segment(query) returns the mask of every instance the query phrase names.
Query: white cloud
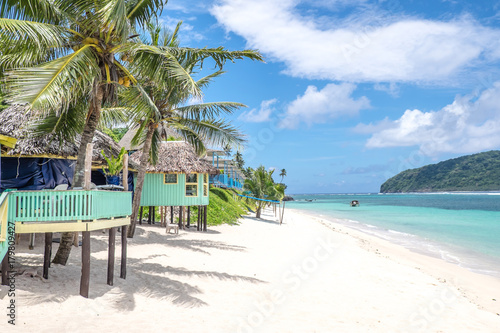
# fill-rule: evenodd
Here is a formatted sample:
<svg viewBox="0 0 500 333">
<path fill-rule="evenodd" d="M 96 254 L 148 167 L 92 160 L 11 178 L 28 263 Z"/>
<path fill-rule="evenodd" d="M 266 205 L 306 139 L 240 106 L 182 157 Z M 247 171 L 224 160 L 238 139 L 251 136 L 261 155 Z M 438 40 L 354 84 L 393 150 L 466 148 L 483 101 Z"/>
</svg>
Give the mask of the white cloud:
<svg viewBox="0 0 500 333">
<path fill-rule="evenodd" d="M 472 153 L 484 150 L 500 148 L 500 80 L 490 88 L 482 92 L 479 97 L 473 95 L 467 96 L 457 96 L 453 102 L 438 111 L 428 112 L 423 112 L 419 110 L 406 110 L 400 118 L 394 121 L 383 120 L 378 131 L 374 133 L 365 145 L 370 148 L 405 146 L 418 146 L 423 154 L 434 156 L 444 152 L 459 153 Z M 359 132 L 371 128 L 376 129 L 378 125 L 359 125 Z"/>
<path fill-rule="evenodd" d="M 238 118 L 238 119 L 249 122 L 265 122 L 270 120 L 270 116 L 274 109 L 273 105 L 277 102 L 277 99 L 272 99 L 270 100 L 266 100 L 261 102 L 260 109 L 253 109 L 247 112 L 242 113 Z"/>
<path fill-rule="evenodd" d="M 382 91 L 387 93 L 388 94 L 393 97 L 399 97 L 399 94 L 400 90 L 398 85 L 392 82 L 392 83 L 387 84 L 381 83 L 377 83 L 374 85 L 374 89 L 378 91 Z"/>
<path fill-rule="evenodd" d="M 471 18 L 465 16 L 449 21 L 438 21 L 390 15 L 380 10 L 373 14 L 366 11 L 361 16 L 355 15 L 345 18 L 331 17 L 327 26 L 322 19 L 301 16 L 297 7 L 305 2 L 297 0 L 221 0 L 211 8 L 211 12 L 227 31 L 231 31 L 245 38 L 250 47 L 258 49 L 275 60 L 284 62 L 287 66 L 286 73 L 293 76 L 314 79 L 324 79 L 357 82 L 409 82 L 438 83 L 454 79 L 465 70 L 480 66 L 483 61 L 493 62 L 500 60 L 500 30 L 482 26 Z"/>
<path fill-rule="evenodd" d="M 319 90 L 316 86 L 308 86 L 304 94 L 289 104 L 283 118 L 280 122 L 280 126 L 286 128 L 296 128 L 300 122 L 304 122 L 309 125 L 316 123 L 322 123 L 330 119 L 345 115 L 349 116 L 356 115 L 362 109 L 370 108 L 370 101 L 364 96 L 356 100 L 351 96 L 356 87 L 354 84 L 349 83 L 335 84 L 331 83 L 326 85 L 323 89 Z"/>
</svg>

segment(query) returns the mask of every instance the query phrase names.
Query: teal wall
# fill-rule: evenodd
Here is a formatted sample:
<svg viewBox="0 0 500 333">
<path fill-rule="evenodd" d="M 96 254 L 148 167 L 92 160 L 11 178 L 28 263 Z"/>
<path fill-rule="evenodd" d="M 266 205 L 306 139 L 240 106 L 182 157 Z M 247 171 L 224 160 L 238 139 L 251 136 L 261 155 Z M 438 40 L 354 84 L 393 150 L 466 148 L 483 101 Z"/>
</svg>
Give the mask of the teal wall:
<svg viewBox="0 0 500 333">
<path fill-rule="evenodd" d="M 146 173 L 141 198 L 141 206 L 184 206 L 209 205 L 209 190 L 207 196 L 203 196 L 203 174 L 198 174 L 198 196 L 193 196 L 189 197 L 185 196 L 185 186 L 186 174 L 178 174 L 177 176 L 178 184 L 164 184 L 164 174 L 160 173 Z"/>
</svg>

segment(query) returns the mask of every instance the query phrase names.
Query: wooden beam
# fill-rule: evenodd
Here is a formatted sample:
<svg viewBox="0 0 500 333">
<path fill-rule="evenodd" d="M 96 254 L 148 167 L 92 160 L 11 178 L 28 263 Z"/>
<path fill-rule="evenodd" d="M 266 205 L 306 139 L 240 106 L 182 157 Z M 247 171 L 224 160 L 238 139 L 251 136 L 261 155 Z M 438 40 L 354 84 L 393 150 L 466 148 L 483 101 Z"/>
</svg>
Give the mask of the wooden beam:
<svg viewBox="0 0 500 333">
<path fill-rule="evenodd" d="M 43 273 L 43 277 L 44 279 L 48 279 L 48 273 L 50 265 L 51 260 L 52 244 L 52 238 L 53 234 L 52 232 L 48 232 L 46 233 L 45 234 L 45 239 L 44 256 Z"/>
<path fill-rule="evenodd" d="M 4 257 L 1 264 L 2 273 L 1 284 L 2 285 L 8 286 L 9 284 L 8 274 L 9 270 L 9 265 L 8 260 L 9 262 L 9 257 L 8 252 Z"/>
<path fill-rule="evenodd" d="M 121 265 L 120 278 L 125 279 L 126 277 L 126 269 L 127 249 L 127 226 L 122 226 L 121 235 Z"/>
<path fill-rule="evenodd" d="M 116 228 L 110 228 L 109 230 L 108 253 L 108 261 L 107 280 L 107 284 L 111 286 L 113 286 L 114 269 L 115 259 L 115 244 L 116 232 Z"/>
<path fill-rule="evenodd" d="M 152 206 L 149 206 L 148 222 L 148 224 L 151 224 L 152 220 Z"/>
<path fill-rule="evenodd" d="M 171 210 L 170 214 L 171 222 L 169 223 L 173 224 L 174 222 L 174 207 L 172 206 L 170 206 Z"/>
<path fill-rule="evenodd" d="M 60 232 L 68 232 L 91 231 L 126 225 L 130 225 L 130 217 L 124 217 L 126 218 L 105 219 L 88 222 L 57 222 L 53 223 L 47 222 L 37 222 L 31 223 L 15 222 L 16 234 L 31 233 Z"/>
<path fill-rule="evenodd" d="M 190 228 L 190 206 L 188 206 L 187 209 L 187 220 L 186 227 L 189 228 Z"/>
<path fill-rule="evenodd" d="M 30 233 L 29 244 L 29 249 L 32 250 L 34 249 L 35 241 L 35 233 Z"/>
<path fill-rule="evenodd" d="M 129 159 L 129 155 L 127 154 L 126 153 L 123 157 L 123 162 L 122 181 L 123 191 L 128 191 L 128 167 L 129 167 L 128 163 Z"/>
<path fill-rule="evenodd" d="M 81 272 L 80 291 L 80 295 L 88 299 L 89 291 L 90 266 L 90 232 L 85 230 L 82 234 L 82 265 Z"/>
</svg>

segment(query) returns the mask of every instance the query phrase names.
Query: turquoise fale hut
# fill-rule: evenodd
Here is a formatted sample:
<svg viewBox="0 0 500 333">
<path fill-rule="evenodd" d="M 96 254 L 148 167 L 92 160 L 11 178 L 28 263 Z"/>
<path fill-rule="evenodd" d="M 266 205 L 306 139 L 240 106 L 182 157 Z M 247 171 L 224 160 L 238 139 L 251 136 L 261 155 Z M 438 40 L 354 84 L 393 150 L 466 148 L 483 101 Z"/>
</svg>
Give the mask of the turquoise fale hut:
<svg viewBox="0 0 500 333">
<path fill-rule="evenodd" d="M 152 165 L 148 162 L 141 198 L 141 207 L 161 207 L 170 206 L 171 212 L 171 223 L 173 223 L 173 217 L 174 207 L 179 207 L 179 227 L 182 228 L 182 219 L 183 208 L 187 206 L 187 222 L 186 227 L 190 227 L 190 207 L 195 206 L 199 207 L 198 222 L 198 231 L 201 228 L 206 231 L 206 210 L 209 203 L 209 175 L 217 173 L 217 170 L 208 162 L 198 157 L 191 145 L 184 141 L 164 141 L 159 145 L 158 160 L 157 165 Z M 142 151 L 136 151 L 129 158 L 138 164 L 142 155 Z M 201 217 L 204 221 L 199 221 Z"/>
</svg>

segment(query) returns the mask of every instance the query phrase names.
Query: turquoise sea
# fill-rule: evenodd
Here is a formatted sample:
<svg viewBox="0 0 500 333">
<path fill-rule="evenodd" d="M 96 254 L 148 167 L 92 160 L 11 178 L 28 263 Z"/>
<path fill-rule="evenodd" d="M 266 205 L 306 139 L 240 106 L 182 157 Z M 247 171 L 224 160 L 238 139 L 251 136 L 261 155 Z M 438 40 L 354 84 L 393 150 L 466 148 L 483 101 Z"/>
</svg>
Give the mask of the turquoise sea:
<svg viewBox="0 0 500 333">
<path fill-rule="evenodd" d="M 385 239 L 403 246 L 413 251 L 440 258 L 476 272 L 500 277 L 500 193 L 446 193 L 412 194 L 338 194 L 292 195 L 296 201 L 287 202 L 287 207 L 304 211 L 326 219 L 340 219 L 342 224 Z M 360 202 L 360 207 L 350 207 L 349 203 L 354 199 Z"/>
</svg>

